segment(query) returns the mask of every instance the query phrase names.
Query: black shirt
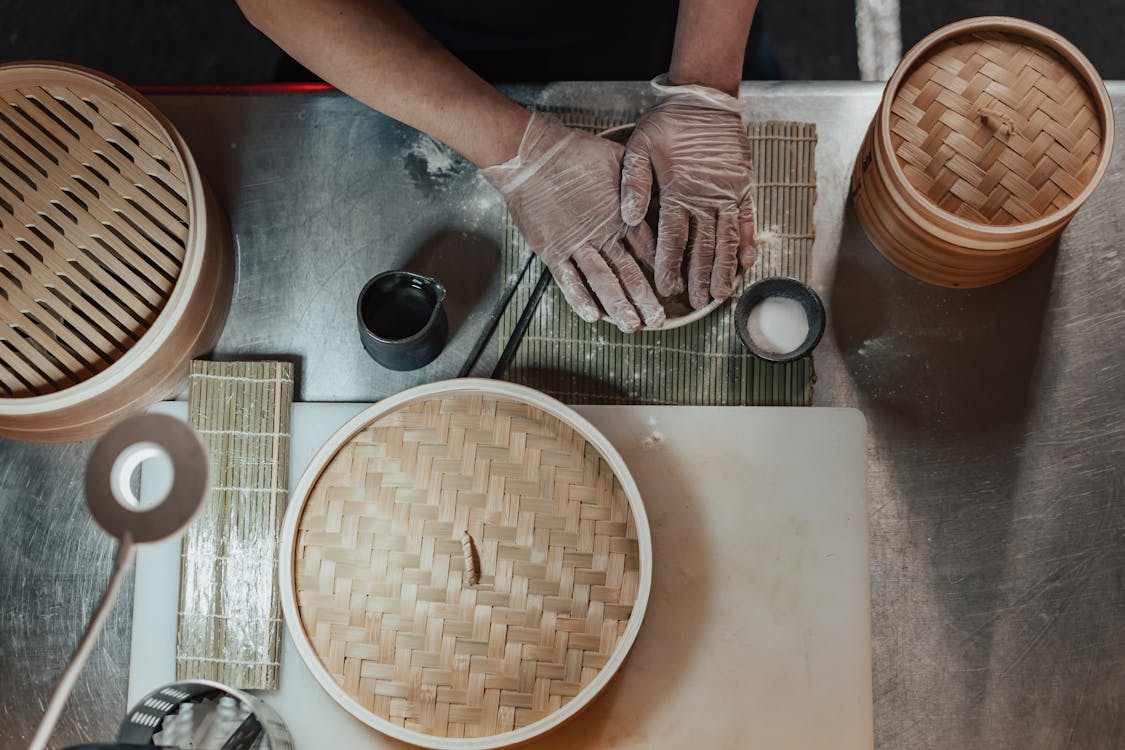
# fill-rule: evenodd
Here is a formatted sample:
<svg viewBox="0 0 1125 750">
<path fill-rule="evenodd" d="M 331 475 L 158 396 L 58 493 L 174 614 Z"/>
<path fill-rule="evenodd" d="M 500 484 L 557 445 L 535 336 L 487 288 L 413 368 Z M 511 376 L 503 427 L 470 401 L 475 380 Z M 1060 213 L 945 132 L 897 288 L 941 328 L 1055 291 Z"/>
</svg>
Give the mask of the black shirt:
<svg viewBox="0 0 1125 750">
<path fill-rule="evenodd" d="M 563 3 L 543 0 L 399 0 L 420 25 L 482 77 L 493 82 L 543 82 L 557 80 L 647 80 L 668 71 L 674 39 L 678 0 L 572 0 Z M 772 79 L 781 77 L 766 41 L 759 13 L 751 29 L 743 75 L 744 79 Z M 286 56 L 278 66 L 277 79 L 286 81 L 315 80 L 314 76 Z"/>
<path fill-rule="evenodd" d="M 401 4 L 423 27 L 486 79 L 502 81 L 531 80 L 631 80 L 651 78 L 667 70 L 674 36 L 677 0 L 570 0 L 564 3 L 534 0 L 401 0 Z"/>
</svg>

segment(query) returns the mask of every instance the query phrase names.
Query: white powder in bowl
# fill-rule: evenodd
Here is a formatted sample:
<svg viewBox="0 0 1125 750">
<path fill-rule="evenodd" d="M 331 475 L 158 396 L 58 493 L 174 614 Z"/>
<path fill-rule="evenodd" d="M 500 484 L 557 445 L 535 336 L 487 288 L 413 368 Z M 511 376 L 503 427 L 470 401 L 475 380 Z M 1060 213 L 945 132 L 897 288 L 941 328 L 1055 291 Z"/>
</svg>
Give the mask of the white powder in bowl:
<svg viewBox="0 0 1125 750">
<path fill-rule="evenodd" d="M 778 354 L 786 354 L 794 351 L 803 344 L 808 335 L 809 325 L 805 310 L 800 303 L 787 297 L 771 296 L 762 300 L 751 309 L 747 323 L 747 331 L 752 341 L 763 350 Z"/>
</svg>

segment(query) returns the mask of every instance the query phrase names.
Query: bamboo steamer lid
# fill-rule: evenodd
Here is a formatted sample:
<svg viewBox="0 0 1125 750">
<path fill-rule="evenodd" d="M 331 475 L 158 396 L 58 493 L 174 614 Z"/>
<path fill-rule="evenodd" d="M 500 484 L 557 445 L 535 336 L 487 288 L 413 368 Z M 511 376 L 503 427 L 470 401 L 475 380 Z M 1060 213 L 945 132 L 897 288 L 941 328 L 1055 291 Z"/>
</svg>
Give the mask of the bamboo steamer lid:
<svg viewBox="0 0 1125 750">
<path fill-rule="evenodd" d="M 1025 268 L 1052 243 L 1100 182 L 1109 164 L 1113 140 L 1113 114 L 1106 90 L 1094 67 L 1071 43 L 1041 26 L 1011 18 L 985 17 L 955 23 L 927 36 L 906 55 L 889 82 L 852 174 L 857 211 L 875 246 L 895 264 L 926 281 L 951 286 L 977 286 L 1002 280 Z M 933 271 L 917 273 L 919 264 Z"/>
<path fill-rule="evenodd" d="M 345 709 L 375 729 L 400 740 L 432 748 L 494 748 L 522 742 L 549 731 L 574 715 L 602 690 L 622 662 L 640 627 L 651 586 L 652 554 L 647 519 L 635 485 L 618 453 L 591 425 L 568 408 L 534 390 L 497 381 L 468 379 L 435 383 L 406 391 L 369 408 L 339 430 L 315 456 L 295 491 L 282 526 L 279 577 L 285 621 L 299 653 L 320 685 Z"/>
<path fill-rule="evenodd" d="M 156 109 L 132 89 L 93 71 L 58 63 L 25 63 L 0 66 L 0 257 L 0 435 L 38 441 L 80 440 L 95 437 L 128 413 L 174 393 L 184 384 L 189 360 L 212 347 L 225 319 L 232 287 L 231 253 L 220 213 L 180 135 Z"/>
</svg>

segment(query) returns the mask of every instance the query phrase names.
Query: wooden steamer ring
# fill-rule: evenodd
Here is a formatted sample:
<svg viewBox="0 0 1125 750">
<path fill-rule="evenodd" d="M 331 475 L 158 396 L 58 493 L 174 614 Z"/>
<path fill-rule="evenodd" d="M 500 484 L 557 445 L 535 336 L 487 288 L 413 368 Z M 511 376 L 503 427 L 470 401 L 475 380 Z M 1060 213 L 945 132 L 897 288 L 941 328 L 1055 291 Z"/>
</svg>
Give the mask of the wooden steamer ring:
<svg viewBox="0 0 1125 750">
<path fill-rule="evenodd" d="M 919 279 L 937 285 L 967 288 L 997 283 L 1023 270 L 1053 243 L 1103 178 L 1110 162 L 1114 136 L 1113 110 L 1103 83 L 1090 62 L 1069 42 L 1042 26 L 1012 18 L 982 17 L 951 24 L 922 39 L 902 60 L 888 84 L 858 156 L 851 179 L 855 210 L 873 244 L 890 262 Z"/>
<path fill-rule="evenodd" d="M 52 62 L 0 65 L 0 326 L 0 435 L 25 440 L 52 442 L 92 439 L 126 416 L 175 393 L 185 385 L 190 360 L 212 348 L 224 325 L 233 286 L 233 257 L 223 214 L 200 174 L 181 135 L 155 107 L 126 85 L 87 69 Z"/>
<path fill-rule="evenodd" d="M 548 732 L 571 718 L 604 688 L 623 661 L 641 626 L 651 586 L 652 554 L 649 526 L 637 488 L 619 454 L 593 426 L 562 404 L 532 389 L 492 380 L 459 379 L 412 388 L 376 404 L 345 424 L 316 454 L 296 488 L 282 525 L 278 569 L 285 622 L 300 655 L 321 687 L 346 710 L 375 729 L 397 739 L 430 748 L 497 748 L 523 742 Z"/>
</svg>

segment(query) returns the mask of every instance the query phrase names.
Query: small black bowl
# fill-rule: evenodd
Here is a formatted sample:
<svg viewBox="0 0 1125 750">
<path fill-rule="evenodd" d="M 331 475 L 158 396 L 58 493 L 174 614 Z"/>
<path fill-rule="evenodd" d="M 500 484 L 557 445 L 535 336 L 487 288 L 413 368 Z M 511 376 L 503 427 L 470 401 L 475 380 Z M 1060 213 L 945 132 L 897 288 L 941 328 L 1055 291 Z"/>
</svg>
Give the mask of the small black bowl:
<svg viewBox="0 0 1125 750">
<path fill-rule="evenodd" d="M 364 286 L 357 303 L 357 321 L 361 342 L 370 356 L 383 366 L 398 371 L 417 369 L 434 360 L 444 348 L 448 335 L 448 320 L 443 305 L 446 295 L 445 287 L 435 279 L 406 271 L 390 271 L 375 276 Z"/>
<path fill-rule="evenodd" d="M 797 279 L 786 277 L 772 277 L 756 282 L 744 292 L 738 302 L 734 317 L 736 332 L 740 340 L 755 356 L 768 361 L 782 363 L 795 361 L 809 354 L 819 343 L 826 325 L 826 312 L 822 301 L 812 288 Z M 750 336 L 748 330 L 749 317 L 752 310 L 758 303 L 769 297 L 784 297 L 798 302 L 804 308 L 809 328 L 808 333 L 801 345 L 791 352 L 774 352 L 761 348 Z"/>
</svg>

